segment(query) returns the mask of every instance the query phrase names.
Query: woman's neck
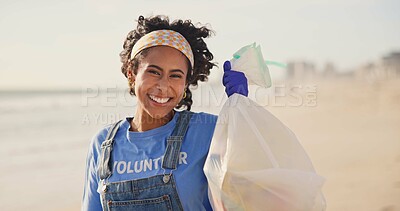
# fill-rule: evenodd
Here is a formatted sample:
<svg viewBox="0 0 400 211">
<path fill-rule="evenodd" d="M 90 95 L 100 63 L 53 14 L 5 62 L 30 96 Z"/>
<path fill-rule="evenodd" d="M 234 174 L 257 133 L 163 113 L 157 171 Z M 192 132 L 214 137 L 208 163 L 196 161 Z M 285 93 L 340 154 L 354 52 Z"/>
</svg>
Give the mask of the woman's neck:
<svg viewBox="0 0 400 211">
<path fill-rule="evenodd" d="M 168 123 L 172 119 L 174 115 L 174 111 L 173 110 L 165 116 L 161 118 L 154 118 L 149 115 L 146 111 L 139 111 L 139 109 L 138 109 L 133 119 L 130 124 L 131 126 L 130 131 L 139 132 L 147 131 L 153 129 L 160 127 Z"/>
</svg>

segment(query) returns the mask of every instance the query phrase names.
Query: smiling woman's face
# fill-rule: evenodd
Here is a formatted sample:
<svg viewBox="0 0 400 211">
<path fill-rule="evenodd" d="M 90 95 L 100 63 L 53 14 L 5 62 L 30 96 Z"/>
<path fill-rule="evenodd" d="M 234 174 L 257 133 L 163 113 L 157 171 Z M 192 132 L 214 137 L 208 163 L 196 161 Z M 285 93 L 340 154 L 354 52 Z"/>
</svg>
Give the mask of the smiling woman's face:
<svg viewBox="0 0 400 211">
<path fill-rule="evenodd" d="M 186 77 L 188 69 L 188 60 L 181 52 L 171 47 L 165 46 L 157 46 L 149 49 L 144 57 L 140 60 L 136 75 L 132 75 L 132 79 L 134 83 L 134 88 L 138 101 L 138 109 L 153 118 L 158 119 L 162 118 L 169 114 L 173 109 L 181 100 L 183 96 L 186 83 Z"/>
</svg>

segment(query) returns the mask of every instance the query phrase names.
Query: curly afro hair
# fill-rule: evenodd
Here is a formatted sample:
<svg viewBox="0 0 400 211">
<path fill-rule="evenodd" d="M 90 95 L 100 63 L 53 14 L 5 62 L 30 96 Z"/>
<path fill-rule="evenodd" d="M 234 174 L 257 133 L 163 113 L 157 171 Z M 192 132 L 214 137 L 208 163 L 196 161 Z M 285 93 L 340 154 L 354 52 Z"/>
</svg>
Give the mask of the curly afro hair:
<svg viewBox="0 0 400 211">
<path fill-rule="evenodd" d="M 207 81 L 210 71 L 216 64 L 212 62 L 213 58 L 213 54 L 209 50 L 203 39 L 210 37 L 213 33 L 213 31 L 204 26 L 197 27 L 189 20 L 176 20 L 170 23 L 168 16 L 157 16 L 146 18 L 139 15 L 137 27 L 128 33 L 123 45 L 123 50 L 120 54 L 120 58 L 122 63 L 121 72 L 127 77 L 128 70 L 136 74 L 141 58 L 145 57 L 148 49 L 145 49 L 132 59 L 130 57 L 132 49 L 136 42 L 145 35 L 153 31 L 160 30 L 172 30 L 178 32 L 186 38 L 190 45 L 194 56 L 194 67 L 192 68 L 190 64 L 186 80 L 187 87 L 186 90 L 186 97 L 175 107 L 178 109 L 185 106 L 187 110 L 191 110 L 192 100 L 192 93 L 188 86 L 197 87 L 199 81 Z M 132 81 L 128 80 L 131 95 L 135 95 L 132 85 Z"/>
</svg>

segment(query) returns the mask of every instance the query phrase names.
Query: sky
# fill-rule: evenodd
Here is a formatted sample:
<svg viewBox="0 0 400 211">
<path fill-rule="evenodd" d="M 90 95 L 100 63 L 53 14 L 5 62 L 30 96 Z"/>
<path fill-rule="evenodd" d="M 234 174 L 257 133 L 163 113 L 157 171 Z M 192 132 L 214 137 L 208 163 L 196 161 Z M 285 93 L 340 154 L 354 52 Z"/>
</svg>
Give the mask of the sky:
<svg viewBox="0 0 400 211">
<path fill-rule="evenodd" d="M 129 31 L 135 28 L 138 15 L 168 15 L 171 20 L 180 19 L 190 19 L 196 23 L 206 24 L 216 33 L 213 37 L 205 40 L 209 48 L 221 68 L 214 68 L 209 80 L 216 83 L 220 81 L 223 62 L 232 58 L 232 54 L 242 47 L 255 42 L 260 44 L 265 59 L 284 63 L 291 60 L 304 60 L 314 62 L 319 69 L 327 62 L 333 62 L 340 71 L 350 70 L 368 62 L 378 61 L 381 57 L 391 52 L 400 50 L 400 0 L 301 0 L 259 1 L 247 0 L 243 1 L 209 0 L 196 1 L 192 0 L 148 0 L 144 1 L 126 0 L 87 0 L 83 1 L 73 0 L 66 1 L 48 0 L 29 1 L 25 0 L 0 0 L 0 90 L 17 89 L 83 89 L 87 87 L 123 87 L 128 84 L 120 71 L 119 55 L 125 37 Z M 272 78 L 284 75 L 285 69 L 270 67 Z"/>
</svg>

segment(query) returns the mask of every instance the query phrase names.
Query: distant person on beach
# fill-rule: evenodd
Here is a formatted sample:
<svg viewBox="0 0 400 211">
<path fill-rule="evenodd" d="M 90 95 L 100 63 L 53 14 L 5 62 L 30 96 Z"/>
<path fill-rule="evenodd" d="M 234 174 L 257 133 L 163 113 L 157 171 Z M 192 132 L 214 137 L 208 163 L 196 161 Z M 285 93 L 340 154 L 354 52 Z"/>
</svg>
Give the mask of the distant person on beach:
<svg viewBox="0 0 400 211">
<path fill-rule="evenodd" d="M 137 107 L 133 117 L 128 117 L 114 124 L 108 125 L 97 134 L 91 142 L 87 156 L 86 171 L 82 210 L 212 210 L 208 197 L 208 185 L 203 170 L 205 160 L 207 156 L 218 116 L 201 112 L 197 113 L 191 112 L 192 98 L 191 88 L 197 86 L 198 81 L 206 81 L 212 68 L 217 65 L 212 62 L 213 56 L 203 39 L 210 37 L 212 31 L 204 26 L 196 26 L 189 20 L 177 20 L 170 22 L 166 16 L 158 16 L 146 18 L 140 15 L 136 29 L 129 32 L 123 46 L 123 50 L 120 55 L 122 64 L 122 72 L 128 80 L 130 91 L 137 99 Z M 223 83 L 228 96 L 236 93 L 248 96 L 248 89 L 247 80 L 243 73 L 231 70 L 229 62 L 225 62 Z"/>
</svg>

